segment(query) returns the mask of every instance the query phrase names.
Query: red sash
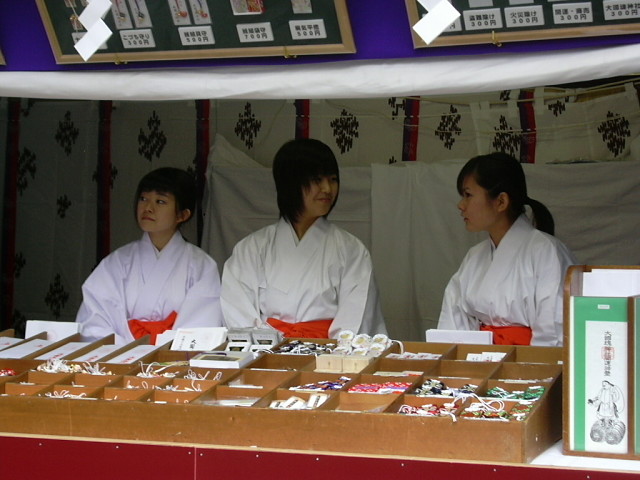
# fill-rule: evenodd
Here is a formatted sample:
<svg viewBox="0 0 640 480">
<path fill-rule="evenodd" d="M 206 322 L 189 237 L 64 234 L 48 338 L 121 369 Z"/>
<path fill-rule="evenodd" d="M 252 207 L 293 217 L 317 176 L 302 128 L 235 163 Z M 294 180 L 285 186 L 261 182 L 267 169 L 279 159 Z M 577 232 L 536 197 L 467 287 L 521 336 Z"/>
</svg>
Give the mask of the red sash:
<svg viewBox="0 0 640 480">
<path fill-rule="evenodd" d="M 163 320 L 159 321 L 143 321 L 136 319 L 132 319 L 128 321 L 129 329 L 136 340 L 146 335 L 151 335 L 151 344 L 155 345 L 156 337 L 167 330 L 172 329 L 177 317 L 177 312 L 173 311 Z"/>
<path fill-rule="evenodd" d="M 494 326 L 480 325 L 480 331 L 493 331 L 493 344 L 500 345 L 530 345 L 532 336 L 532 332 L 531 328 L 523 326 Z"/>
<path fill-rule="evenodd" d="M 328 333 L 333 319 L 327 319 L 294 323 L 285 322 L 275 318 L 271 317 L 267 319 L 267 323 L 283 333 L 286 338 L 329 338 Z"/>
</svg>

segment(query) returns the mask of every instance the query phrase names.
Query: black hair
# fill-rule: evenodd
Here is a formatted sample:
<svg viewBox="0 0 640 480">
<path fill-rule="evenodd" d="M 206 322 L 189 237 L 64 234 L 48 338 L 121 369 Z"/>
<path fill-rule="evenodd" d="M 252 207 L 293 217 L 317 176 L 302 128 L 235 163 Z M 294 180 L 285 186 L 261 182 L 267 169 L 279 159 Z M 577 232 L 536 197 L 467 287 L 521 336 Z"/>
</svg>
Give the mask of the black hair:
<svg viewBox="0 0 640 480">
<path fill-rule="evenodd" d="M 499 152 L 495 152 L 486 155 L 482 155 L 471 158 L 459 172 L 457 180 L 457 190 L 462 195 L 463 182 L 468 176 L 473 176 L 478 185 L 486 189 L 490 198 L 495 199 L 502 192 L 506 193 L 510 199 L 508 214 L 509 219 L 513 222 L 525 211 L 525 205 L 529 205 L 532 209 L 534 226 L 538 229 L 554 236 L 554 220 L 549 210 L 540 202 L 528 197 L 525 175 L 522 166 L 518 160 L 509 154 Z"/>
<path fill-rule="evenodd" d="M 194 176 L 186 171 L 175 167 L 163 167 L 154 170 L 146 174 L 139 182 L 134 199 L 134 216 L 137 216 L 137 204 L 142 193 L 155 191 L 161 193 L 170 193 L 175 197 L 176 205 L 176 214 L 188 209 L 191 213 L 187 221 L 193 216 L 196 206 L 197 190 Z"/>
<path fill-rule="evenodd" d="M 277 194 L 277 200 L 280 216 L 286 219 L 293 225 L 304 211 L 304 202 L 303 191 L 309 188 L 318 176 L 336 175 L 339 185 L 339 172 L 337 160 L 330 147 L 317 139 L 297 139 L 286 142 L 275 155 L 272 168 Z M 331 208 L 336 204 L 337 196 L 334 202 Z"/>
</svg>

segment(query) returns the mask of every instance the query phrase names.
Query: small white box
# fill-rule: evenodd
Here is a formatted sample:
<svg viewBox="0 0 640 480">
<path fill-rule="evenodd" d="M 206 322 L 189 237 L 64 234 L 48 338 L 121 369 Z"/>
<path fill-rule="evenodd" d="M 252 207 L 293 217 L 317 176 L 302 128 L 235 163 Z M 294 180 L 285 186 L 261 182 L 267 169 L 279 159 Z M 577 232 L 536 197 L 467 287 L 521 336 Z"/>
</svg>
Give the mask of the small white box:
<svg viewBox="0 0 640 480">
<path fill-rule="evenodd" d="M 232 351 L 212 351 L 210 352 L 204 352 L 195 356 L 189 361 L 189 365 L 193 367 L 216 368 L 240 368 L 246 365 L 255 359 L 254 354 L 250 352 Z"/>
</svg>

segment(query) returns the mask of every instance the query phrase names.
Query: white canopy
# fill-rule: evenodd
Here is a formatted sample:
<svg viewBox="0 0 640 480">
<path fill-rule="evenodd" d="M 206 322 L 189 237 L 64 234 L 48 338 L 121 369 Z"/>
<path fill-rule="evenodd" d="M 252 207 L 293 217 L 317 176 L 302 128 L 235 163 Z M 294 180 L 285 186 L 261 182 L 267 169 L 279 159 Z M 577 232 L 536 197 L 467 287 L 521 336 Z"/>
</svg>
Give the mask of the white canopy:
<svg viewBox="0 0 640 480">
<path fill-rule="evenodd" d="M 297 65 L 221 67 L 108 71 L 39 72 L 35 71 L 23 72 L 9 71 L 0 73 L 0 96 L 30 98 L 97 100 L 165 100 L 210 99 L 368 98 L 390 96 L 433 95 L 483 92 L 561 84 L 635 74 L 640 63 L 640 44 L 610 47 L 516 54 L 505 54 L 366 61 L 351 61 Z"/>
</svg>

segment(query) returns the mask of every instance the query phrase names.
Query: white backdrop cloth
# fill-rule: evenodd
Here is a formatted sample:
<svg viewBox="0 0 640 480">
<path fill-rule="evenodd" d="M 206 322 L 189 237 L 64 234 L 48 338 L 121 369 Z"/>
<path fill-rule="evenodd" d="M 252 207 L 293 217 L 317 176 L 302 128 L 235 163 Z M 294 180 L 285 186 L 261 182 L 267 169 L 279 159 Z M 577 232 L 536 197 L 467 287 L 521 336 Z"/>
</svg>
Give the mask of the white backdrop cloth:
<svg viewBox="0 0 640 480">
<path fill-rule="evenodd" d="M 339 226 L 359 237 L 371 251 L 384 314 L 391 337 L 399 339 L 423 341 L 425 330 L 436 326 L 446 285 L 468 249 L 483 238 L 483 234 L 472 234 L 466 231 L 456 206 L 459 198 L 454 184 L 463 160 L 429 164 L 416 162 L 341 168 L 341 190 L 339 200 L 329 218 Z M 637 233 L 640 215 L 640 162 L 629 161 L 560 165 L 523 165 L 527 176 L 530 197 L 540 200 L 550 209 L 556 222 L 556 234 L 573 252 L 579 263 L 595 265 L 617 265 L 640 264 L 640 237 Z M 246 155 L 233 148 L 218 135 L 210 156 L 205 226 L 202 245 L 222 267 L 236 242 L 248 234 L 275 221 L 278 215 L 274 188 L 270 168 L 258 165 Z"/>
<path fill-rule="evenodd" d="M 35 72 L 0 72 L 0 97 L 106 100 L 171 100 L 194 99 L 279 99 L 302 98 L 310 99 L 355 98 L 485 92 L 567 83 L 635 74 L 640 63 L 640 44 L 611 47 L 528 53 L 359 61 L 350 61 L 296 65 L 133 70 L 109 71 Z"/>
<path fill-rule="evenodd" d="M 456 179 L 463 162 L 433 163 L 405 163 L 392 166 L 372 165 L 372 255 L 380 289 L 382 306 L 390 332 L 397 338 L 424 340 L 424 330 L 436 327 L 445 286 L 469 248 L 483 238 L 483 234 L 467 233 L 456 206 L 459 199 L 455 186 Z M 559 165 L 524 165 L 530 197 L 543 202 L 553 214 L 556 225 L 556 236 L 569 247 L 580 264 L 601 265 L 640 264 L 640 237 L 638 233 L 640 214 L 640 162 L 607 162 L 602 163 Z"/>
</svg>

